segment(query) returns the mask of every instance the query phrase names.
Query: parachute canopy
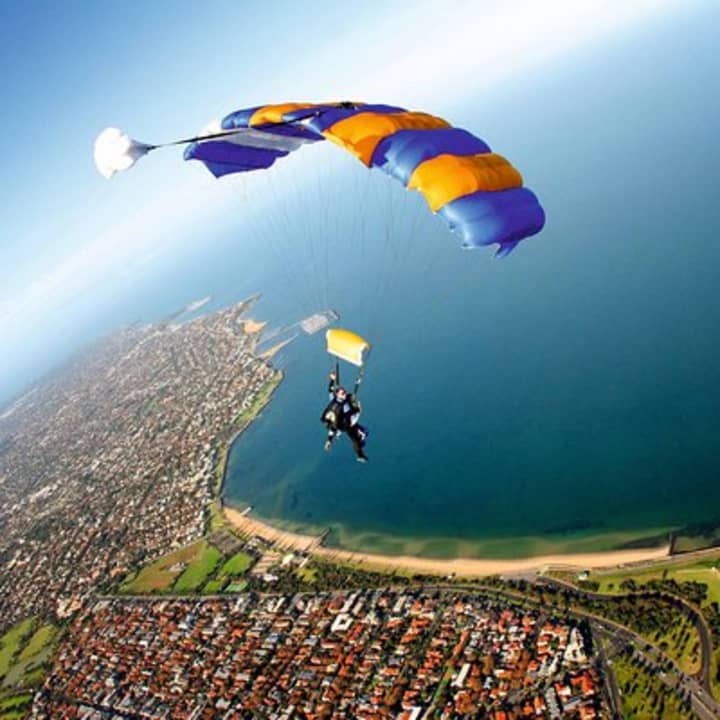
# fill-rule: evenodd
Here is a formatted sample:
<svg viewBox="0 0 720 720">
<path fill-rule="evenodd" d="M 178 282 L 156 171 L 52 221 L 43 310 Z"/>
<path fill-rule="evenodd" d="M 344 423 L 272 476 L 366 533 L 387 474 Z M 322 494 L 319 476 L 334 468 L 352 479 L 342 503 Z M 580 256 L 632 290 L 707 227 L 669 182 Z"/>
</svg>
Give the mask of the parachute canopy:
<svg viewBox="0 0 720 720">
<path fill-rule="evenodd" d="M 325 104 L 291 103 L 253 107 L 232 112 L 221 121 L 222 132 L 210 138 L 198 138 L 186 148 L 185 159 L 201 160 L 214 176 L 267 169 L 279 159 L 307 144 L 329 140 L 354 155 L 369 168 L 377 168 L 401 182 L 407 189 L 416 190 L 424 195 L 432 212 L 439 214 L 460 238 L 465 249 L 498 243 L 497 256 L 507 255 L 522 240 L 539 232 L 545 224 L 545 214 L 534 193 L 523 185 L 522 176 L 503 156 L 493 153 L 485 142 L 464 129 L 453 127 L 443 118 L 390 105 L 338 102 Z"/>
<path fill-rule="evenodd" d="M 326 331 L 326 344 L 328 353 L 362 368 L 371 346 L 365 339 L 353 332 L 346 329 L 334 328 Z"/>
</svg>

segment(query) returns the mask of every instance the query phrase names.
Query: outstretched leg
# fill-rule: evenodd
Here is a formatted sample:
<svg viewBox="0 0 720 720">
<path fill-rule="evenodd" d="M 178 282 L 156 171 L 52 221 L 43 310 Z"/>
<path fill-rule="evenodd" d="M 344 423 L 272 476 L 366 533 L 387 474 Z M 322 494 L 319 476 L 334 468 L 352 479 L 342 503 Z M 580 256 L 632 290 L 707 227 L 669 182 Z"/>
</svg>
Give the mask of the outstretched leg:
<svg viewBox="0 0 720 720">
<path fill-rule="evenodd" d="M 337 436 L 337 431 L 332 428 L 333 427 L 328 426 L 328 431 L 326 440 L 324 446 L 325 451 L 328 452 L 331 450 L 333 441 Z"/>
<path fill-rule="evenodd" d="M 367 431 L 360 425 L 356 424 L 347 431 L 352 443 L 358 461 L 363 462 L 367 462 L 368 459 L 364 451 L 365 442 L 367 435 Z"/>
</svg>

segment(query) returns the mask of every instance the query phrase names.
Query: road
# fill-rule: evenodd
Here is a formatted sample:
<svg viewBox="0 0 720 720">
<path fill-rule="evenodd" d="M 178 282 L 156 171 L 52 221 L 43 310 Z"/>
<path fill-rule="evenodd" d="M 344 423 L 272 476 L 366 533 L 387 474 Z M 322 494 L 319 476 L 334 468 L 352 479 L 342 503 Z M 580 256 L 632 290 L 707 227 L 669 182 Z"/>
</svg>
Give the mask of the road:
<svg viewBox="0 0 720 720">
<path fill-rule="evenodd" d="M 705 618 L 699 609 L 680 596 L 663 591 L 636 591 L 623 594 L 641 599 L 662 599 L 680 608 L 693 624 L 697 632 L 701 647 L 701 667 L 697 674 L 699 681 L 708 694 L 712 695 L 711 672 L 711 667 L 713 648 L 713 643 L 710 629 Z M 542 577 L 537 583 L 571 591 L 589 599 L 601 601 L 619 597 L 619 595 L 589 591 L 578 588 L 572 584 L 556 578 Z"/>
<path fill-rule="evenodd" d="M 701 720 L 720 720 L 720 706 L 695 678 L 682 672 L 678 666 L 660 650 L 632 631 L 611 621 L 593 617 L 592 623 L 595 629 L 614 641 L 620 641 L 631 646 L 636 654 L 643 659 L 647 667 L 651 670 L 657 671 L 657 675 L 664 684 L 675 693 L 689 692 L 692 708 Z"/>
<path fill-rule="evenodd" d="M 598 660 L 602 674 L 605 679 L 605 687 L 608 704 L 611 714 L 612 720 L 622 720 L 623 716 L 622 709 L 622 702 L 614 671 L 605 651 L 604 642 L 608 640 L 601 628 L 594 623 L 590 623 L 593 635 L 593 639 L 598 651 Z"/>
</svg>

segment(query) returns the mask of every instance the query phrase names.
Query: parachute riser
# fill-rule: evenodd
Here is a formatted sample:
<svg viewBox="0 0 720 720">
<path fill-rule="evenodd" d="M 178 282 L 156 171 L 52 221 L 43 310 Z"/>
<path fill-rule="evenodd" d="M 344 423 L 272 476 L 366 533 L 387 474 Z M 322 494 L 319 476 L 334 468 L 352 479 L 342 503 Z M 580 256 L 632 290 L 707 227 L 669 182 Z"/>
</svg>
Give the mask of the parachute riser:
<svg viewBox="0 0 720 720">
<path fill-rule="evenodd" d="M 354 385 L 353 394 L 356 398 L 359 392 L 359 389 L 364 377 L 364 366 L 361 366 Z"/>
</svg>

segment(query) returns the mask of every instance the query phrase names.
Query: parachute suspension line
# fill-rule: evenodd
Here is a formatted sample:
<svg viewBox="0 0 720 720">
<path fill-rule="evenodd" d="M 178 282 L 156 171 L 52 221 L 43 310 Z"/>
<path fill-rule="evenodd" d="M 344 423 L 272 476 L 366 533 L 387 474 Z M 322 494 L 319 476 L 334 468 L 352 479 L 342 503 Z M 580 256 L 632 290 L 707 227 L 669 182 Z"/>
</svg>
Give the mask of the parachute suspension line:
<svg viewBox="0 0 720 720">
<path fill-rule="evenodd" d="M 293 300 L 300 308 L 303 304 L 302 294 L 297 285 L 296 280 L 288 266 L 288 254 L 281 246 L 283 235 L 278 223 L 276 214 L 272 211 L 268 213 L 266 223 L 261 222 L 257 223 L 262 229 L 262 234 L 275 256 L 278 268 L 285 279 L 285 286 L 293 296 Z M 258 180 L 265 185 L 265 197 L 272 197 L 272 208 L 278 207 L 269 176 L 265 175 Z"/>
<path fill-rule="evenodd" d="M 428 236 L 428 242 L 423 243 L 427 248 L 427 261 L 423 268 L 423 275 L 425 275 L 438 263 L 445 251 L 446 247 L 446 243 L 442 242 L 438 232 L 429 228 L 425 231 Z M 436 222 L 438 218 L 433 218 Z"/>
<path fill-rule="evenodd" d="M 326 235 L 325 242 L 325 260 L 326 278 L 328 297 L 331 304 L 335 302 L 336 298 L 334 293 L 333 283 L 335 276 L 334 269 L 331 265 L 331 258 L 334 251 L 337 240 L 336 226 L 337 220 L 337 213 L 332 214 L 332 202 L 330 193 L 326 192 L 322 194 L 325 200 L 324 210 L 325 208 L 324 223 Z"/>
<path fill-rule="evenodd" d="M 338 181 L 339 169 L 339 163 L 346 158 L 333 147 L 327 147 L 328 160 L 318 164 L 315 174 L 316 186 L 316 202 L 320 202 L 320 211 L 317 216 L 318 228 L 317 236 L 322 245 L 316 252 L 319 274 L 322 279 L 322 300 L 324 308 L 328 308 L 334 305 L 335 298 L 331 292 L 331 284 L 333 277 L 333 269 L 331 265 L 332 253 L 336 252 L 339 234 L 339 218 L 342 213 L 337 211 L 338 205 L 344 201 L 341 192 L 341 185 Z"/>
<path fill-rule="evenodd" d="M 358 168 L 359 172 L 353 175 L 354 189 L 353 197 L 360 210 L 353 216 L 354 224 L 354 244 L 359 263 L 366 275 L 364 281 L 369 290 L 371 279 L 371 270 L 377 265 L 373 261 L 372 252 L 374 248 L 372 243 L 368 242 L 369 226 L 369 218 L 374 215 L 376 209 L 374 205 L 375 187 L 373 173 L 362 168 Z M 372 292 L 362 293 L 362 308 L 364 318 L 373 316 L 372 310 L 376 307 Z"/>
<path fill-rule="evenodd" d="M 245 218 L 245 222 L 252 238 L 257 242 L 270 248 L 278 268 L 286 277 L 286 286 L 289 291 L 295 295 L 296 301 L 299 301 L 297 290 L 287 275 L 287 270 L 282 255 L 279 250 L 273 232 L 268 232 L 268 225 L 259 221 L 253 212 L 249 212 Z M 257 177 L 252 179 L 244 174 L 239 177 L 240 183 L 240 196 L 241 202 L 252 195 L 249 187 L 252 182 L 267 184 L 265 180 Z"/>
<path fill-rule="evenodd" d="M 297 244 L 293 242 L 292 231 L 292 226 L 287 207 L 289 199 L 279 188 L 278 181 L 274 173 L 262 174 L 260 180 L 265 186 L 266 190 L 264 194 L 271 200 L 271 209 L 267 216 L 267 223 L 261 223 L 270 244 L 276 255 L 279 267 L 285 279 L 285 286 L 292 296 L 291 300 L 296 304 L 292 311 L 293 315 L 297 313 L 306 314 L 311 306 L 307 296 L 307 288 L 303 281 L 302 273 L 298 273 L 293 266 L 294 253 L 297 249 Z"/>
<path fill-rule="evenodd" d="M 379 200 L 380 216 L 383 220 L 381 228 L 382 240 L 380 266 L 375 280 L 374 301 L 378 307 L 385 307 L 389 278 L 395 276 L 395 271 L 398 265 L 398 257 L 393 246 L 394 238 L 398 231 L 396 224 L 396 206 L 394 194 L 395 189 L 392 178 L 383 174 L 382 178 L 377 178 L 377 191 L 380 196 Z M 375 338 L 374 343 L 382 339 L 382 330 L 387 324 L 381 321 L 380 313 L 375 312 L 371 316 L 373 320 L 370 326 L 370 334 Z"/>
<path fill-rule="evenodd" d="M 402 193 L 401 205 L 404 216 L 403 221 L 403 230 L 398 240 L 399 252 L 403 255 L 413 251 L 414 242 L 414 238 L 418 231 L 421 214 L 418 210 L 417 202 L 419 199 L 415 193 L 405 190 Z"/>
<path fill-rule="evenodd" d="M 317 233 L 316 223 L 317 217 L 315 207 L 311 213 L 307 211 L 308 202 L 304 203 L 305 207 L 303 209 L 303 189 L 297 173 L 293 173 L 291 180 L 293 189 L 295 194 L 296 202 L 292 213 L 297 216 L 301 227 L 301 231 L 304 235 L 303 244 L 303 252 L 307 260 L 304 273 L 313 305 L 312 313 L 321 310 L 322 298 L 315 248 Z M 314 205 L 317 200 L 313 197 L 309 201 Z M 307 196 L 307 185 L 305 185 L 305 196 Z"/>
<path fill-rule="evenodd" d="M 313 275 L 313 285 L 318 306 L 316 311 L 326 309 L 323 302 L 325 294 L 322 282 L 322 268 L 320 267 L 319 252 L 317 246 L 318 236 L 320 235 L 321 219 L 320 213 L 318 208 L 318 212 L 310 213 L 302 213 L 307 219 L 308 230 L 310 245 L 310 252 Z M 320 170 L 316 169 L 314 173 L 316 184 L 320 185 Z M 312 200 L 313 203 L 321 203 L 320 196 L 315 195 Z"/>
<path fill-rule="evenodd" d="M 307 185 L 303 188 L 296 172 L 291 177 L 291 190 L 295 198 L 292 215 L 296 217 L 302 242 L 300 243 L 303 260 L 302 274 L 312 304 L 311 313 L 317 312 L 321 309 L 322 301 L 322 292 L 320 286 L 319 271 L 315 247 L 317 236 L 317 214 L 315 205 L 318 199 L 312 197 L 308 198 Z M 312 203 L 312 212 L 307 211 Z M 303 177 L 307 177 L 304 170 Z M 307 198 L 303 203 L 303 197 Z"/>
<path fill-rule="evenodd" d="M 322 306 L 323 310 L 328 309 L 329 305 L 328 291 L 329 277 L 329 244 L 330 240 L 329 227 L 329 202 L 328 197 L 329 193 L 323 192 L 322 181 L 320 174 L 316 172 L 314 177 L 315 183 L 315 198 L 319 205 L 319 211 L 317 215 L 317 235 L 320 239 L 321 245 L 320 251 L 321 255 L 322 269 L 321 274 L 323 279 L 322 284 Z"/>
<path fill-rule="evenodd" d="M 332 254 L 336 251 L 338 236 L 334 225 L 337 221 L 337 212 L 333 214 L 333 207 L 337 205 L 340 199 L 334 198 L 327 186 L 323 184 L 322 179 L 318 173 L 317 178 L 317 197 L 322 199 L 322 210 L 319 216 L 321 224 L 321 234 L 322 246 L 321 250 L 324 274 L 324 307 L 332 307 L 336 298 L 332 292 L 333 269 L 331 265 Z M 334 189 L 337 178 L 337 153 L 330 152 L 330 154 L 334 162 L 330 177 L 325 179 Z M 336 148 L 329 148 L 330 151 Z"/>
<path fill-rule="evenodd" d="M 406 235 L 406 240 L 405 251 L 408 252 L 411 250 L 415 236 L 419 233 L 421 214 L 418 209 L 416 203 L 410 202 L 408 205 L 408 212 L 413 216 L 410 227 L 410 231 Z"/>
<path fill-rule="evenodd" d="M 278 209 L 272 216 L 278 239 L 284 246 L 284 263 L 289 277 L 299 288 L 299 293 L 301 301 L 295 311 L 299 310 L 301 314 L 306 315 L 314 312 L 311 292 L 309 288 L 310 284 L 304 274 L 305 269 L 292 265 L 298 260 L 303 261 L 300 256 L 305 253 L 298 253 L 299 243 L 293 241 L 297 234 L 297 223 L 294 224 L 288 206 L 291 200 L 287 186 L 281 191 L 275 178 L 280 172 L 266 174 L 273 199 L 273 207 Z"/>
<path fill-rule="evenodd" d="M 363 175 L 358 175 L 358 182 L 361 183 L 361 189 L 359 193 L 362 203 L 362 211 L 359 216 L 360 228 L 360 252 L 366 263 L 370 264 L 372 257 L 372 252 L 374 245 L 370 236 L 370 218 L 374 209 L 373 205 L 376 198 L 375 178 L 372 171 L 366 172 L 363 171 Z"/>
<path fill-rule="evenodd" d="M 372 243 L 369 236 L 373 222 L 378 216 L 375 200 L 376 190 L 374 181 L 378 178 L 373 176 L 373 171 L 358 167 L 357 173 L 353 175 L 353 199 L 359 211 L 353 216 L 353 248 L 358 266 L 362 274 L 362 281 L 366 290 L 358 299 L 362 310 L 361 314 L 363 318 L 371 318 L 377 308 L 373 291 L 374 274 L 377 270 L 377 264 L 375 254 L 377 245 Z"/>
<path fill-rule="evenodd" d="M 269 214 L 268 221 L 269 231 L 279 250 L 283 270 L 288 283 L 295 287 L 298 300 L 297 310 L 304 312 L 306 305 L 305 291 L 298 277 L 298 273 L 293 271 L 293 263 L 292 246 L 288 239 L 288 235 L 290 231 L 290 223 L 285 205 L 288 201 L 288 197 L 282 198 L 279 192 L 273 174 L 264 175 L 268 195 L 271 199 L 273 211 Z"/>
<path fill-rule="evenodd" d="M 358 246 L 359 257 L 366 258 L 366 239 L 365 235 L 367 227 L 367 191 L 368 175 L 361 176 L 359 172 L 353 175 L 354 190 L 353 197 L 359 198 L 361 203 L 360 210 L 354 217 L 354 221 L 353 236 Z M 361 193 L 361 183 L 366 192 Z"/>
</svg>

